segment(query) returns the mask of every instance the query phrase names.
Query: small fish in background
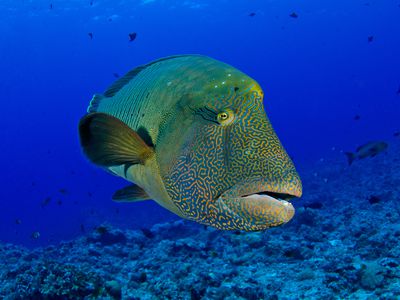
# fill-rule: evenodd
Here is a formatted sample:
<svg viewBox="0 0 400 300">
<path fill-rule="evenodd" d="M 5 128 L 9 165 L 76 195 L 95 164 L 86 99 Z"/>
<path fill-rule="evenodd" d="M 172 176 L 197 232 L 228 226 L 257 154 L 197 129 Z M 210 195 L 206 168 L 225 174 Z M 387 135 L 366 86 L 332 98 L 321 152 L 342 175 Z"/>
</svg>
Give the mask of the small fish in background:
<svg viewBox="0 0 400 300">
<path fill-rule="evenodd" d="M 88 35 L 91 40 L 93 39 L 93 33 L 91 32 L 89 32 Z"/>
<path fill-rule="evenodd" d="M 90 1 L 90 6 L 93 6 L 94 1 Z"/>
<path fill-rule="evenodd" d="M 145 237 L 150 239 L 154 238 L 154 234 L 153 233 L 150 229 L 144 228 L 139 229 L 141 230 Z"/>
<path fill-rule="evenodd" d="M 248 14 L 249 17 L 253 17 L 257 14 L 254 12 L 252 12 Z"/>
<path fill-rule="evenodd" d="M 304 207 L 305 208 L 317 209 L 321 209 L 323 206 L 324 205 L 320 202 L 313 202 L 311 203 L 305 204 Z"/>
<path fill-rule="evenodd" d="M 397 132 L 394 132 L 393 136 L 396 137 L 400 137 L 400 131 L 395 131 Z"/>
<path fill-rule="evenodd" d="M 289 16 L 292 18 L 298 18 L 298 14 L 294 12 L 292 12 Z"/>
<path fill-rule="evenodd" d="M 106 226 L 102 225 L 99 226 L 94 230 L 101 235 L 103 235 L 109 232 L 109 230 Z"/>
<path fill-rule="evenodd" d="M 15 224 L 20 225 L 22 223 L 21 219 L 16 219 L 15 222 Z"/>
<path fill-rule="evenodd" d="M 51 197 L 49 196 L 50 197 L 46 197 L 41 203 L 41 207 L 43 208 L 48 205 L 49 205 L 51 201 Z"/>
<path fill-rule="evenodd" d="M 53 4 L 52 3 L 49 5 L 49 9 L 52 10 L 53 8 Z"/>
<path fill-rule="evenodd" d="M 348 164 L 351 165 L 352 164 L 354 160 L 358 160 L 363 159 L 369 157 L 374 157 L 388 148 L 388 144 L 386 142 L 378 141 L 376 142 L 370 142 L 360 146 L 357 148 L 355 153 L 347 152 L 345 152 L 345 156 L 346 155 L 348 160 Z"/>
<path fill-rule="evenodd" d="M 135 40 L 137 36 L 137 33 L 135 32 L 130 33 L 128 34 L 129 38 L 129 42 L 131 42 Z"/>
<path fill-rule="evenodd" d="M 368 41 L 369 43 L 373 42 L 374 38 L 374 36 L 368 36 Z"/>
<path fill-rule="evenodd" d="M 399 95 L 400 95 L 400 86 L 399 86 L 396 94 Z"/>
<path fill-rule="evenodd" d="M 117 73 L 113 73 L 113 75 L 115 78 L 119 78 L 121 76 Z"/>
<path fill-rule="evenodd" d="M 379 196 L 375 195 L 371 195 L 368 199 L 369 203 L 372 204 L 376 204 L 380 202 L 381 202 L 382 199 Z"/>
<path fill-rule="evenodd" d="M 94 195 L 90 192 L 87 192 L 87 196 L 90 198 Z"/>
<path fill-rule="evenodd" d="M 32 231 L 31 238 L 34 239 L 39 239 L 41 235 L 39 231 L 34 231 L 33 233 Z"/>
<path fill-rule="evenodd" d="M 68 194 L 68 190 L 64 188 L 60 188 L 59 191 L 60 194 L 67 195 Z"/>
<path fill-rule="evenodd" d="M 360 115 L 355 115 L 353 119 L 356 121 L 360 120 L 361 116 L 360 118 Z"/>
<path fill-rule="evenodd" d="M 60 207 L 63 203 L 62 200 L 58 199 L 57 202 L 57 203 Z"/>
</svg>

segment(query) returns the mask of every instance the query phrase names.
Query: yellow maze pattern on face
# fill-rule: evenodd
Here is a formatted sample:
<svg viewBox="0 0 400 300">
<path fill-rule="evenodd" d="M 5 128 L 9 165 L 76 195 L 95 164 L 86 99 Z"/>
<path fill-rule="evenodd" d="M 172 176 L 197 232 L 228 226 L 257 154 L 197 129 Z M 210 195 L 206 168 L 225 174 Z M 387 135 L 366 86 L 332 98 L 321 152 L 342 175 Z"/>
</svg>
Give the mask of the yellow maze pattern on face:
<svg viewBox="0 0 400 300">
<path fill-rule="evenodd" d="M 193 139 L 195 143 L 189 155 L 179 157 L 178 161 L 171 172 L 164 180 L 164 182 L 171 198 L 175 204 L 187 218 L 201 222 L 207 222 L 208 210 L 208 205 L 228 184 L 225 179 L 227 178 L 223 164 L 222 129 L 212 125 L 209 125 L 204 128 L 199 129 Z"/>
</svg>

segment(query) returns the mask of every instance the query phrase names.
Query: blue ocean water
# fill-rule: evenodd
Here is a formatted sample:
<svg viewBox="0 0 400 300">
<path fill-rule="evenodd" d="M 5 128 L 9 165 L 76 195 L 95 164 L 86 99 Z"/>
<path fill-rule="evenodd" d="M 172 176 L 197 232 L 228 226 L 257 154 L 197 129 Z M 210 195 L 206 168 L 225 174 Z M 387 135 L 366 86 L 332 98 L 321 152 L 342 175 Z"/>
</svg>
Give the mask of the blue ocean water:
<svg viewBox="0 0 400 300">
<path fill-rule="evenodd" d="M 369 140 L 390 140 L 399 128 L 400 96 L 397 92 L 400 87 L 399 71 L 400 67 L 400 9 L 398 1 L 195 1 L 4 1 L 0 3 L 0 40 L 2 107 L 1 129 L 2 153 L 2 174 L 0 233 L 2 240 L 30 245 L 42 244 L 79 235 L 81 226 L 89 227 L 103 221 L 116 222 L 127 227 L 144 226 L 175 217 L 153 203 L 115 204 L 110 201 L 110 195 L 125 183 L 90 165 L 81 154 L 77 134 L 77 124 L 93 94 L 101 92 L 115 80 L 114 73 L 121 75 L 138 65 L 172 54 L 195 53 L 207 55 L 231 64 L 256 79 L 265 91 L 265 106 L 272 123 L 283 144 L 297 165 L 323 157 L 333 149 L 348 151 Z M 40 231 L 40 240 L 31 240 L 31 231 Z M 137 32 L 136 40 L 129 43 L 129 32 Z M 48 197 L 52 198 L 47 206 L 40 205 Z M 361 116 L 359 121 L 353 120 L 356 115 Z M 297 18 L 288 16 L 295 11 Z"/>
<path fill-rule="evenodd" d="M 17 0 L 1 0 L 0 5 L 0 83 L 1 99 L 0 138 L 1 144 L 0 241 L 35 248 L 83 236 L 104 222 L 119 228 L 149 228 L 156 224 L 180 219 L 151 201 L 131 204 L 111 202 L 111 195 L 127 183 L 123 180 L 112 176 L 89 163 L 81 153 L 77 127 L 93 94 L 102 92 L 118 77 L 137 66 L 164 56 L 193 53 L 207 55 L 232 65 L 258 81 L 264 90 L 266 111 L 277 134 L 302 176 L 314 164 L 333 156 L 337 158 L 334 164 L 348 165 L 343 152 L 352 151 L 368 141 L 381 140 L 391 145 L 400 139 L 396 134 L 400 129 L 400 0 L 313 1 L 269 0 L 172 1 L 166 0 Z M 131 32 L 137 32 L 135 41 L 128 41 Z M 31 238 L 34 232 L 40 233 L 40 238 Z M 306 188 L 303 195 L 311 196 Z M 301 198 L 296 205 L 301 206 Z"/>
</svg>

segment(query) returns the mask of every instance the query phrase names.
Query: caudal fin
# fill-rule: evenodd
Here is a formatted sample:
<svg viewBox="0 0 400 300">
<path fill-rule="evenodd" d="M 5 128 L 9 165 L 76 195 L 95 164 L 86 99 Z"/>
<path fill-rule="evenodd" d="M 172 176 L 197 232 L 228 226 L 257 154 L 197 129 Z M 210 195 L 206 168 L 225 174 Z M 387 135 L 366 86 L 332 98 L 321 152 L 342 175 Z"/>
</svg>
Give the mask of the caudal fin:
<svg viewBox="0 0 400 300">
<path fill-rule="evenodd" d="M 351 165 L 356 158 L 356 155 L 353 153 L 349 152 L 345 152 L 346 157 L 347 157 L 349 167 Z"/>
</svg>

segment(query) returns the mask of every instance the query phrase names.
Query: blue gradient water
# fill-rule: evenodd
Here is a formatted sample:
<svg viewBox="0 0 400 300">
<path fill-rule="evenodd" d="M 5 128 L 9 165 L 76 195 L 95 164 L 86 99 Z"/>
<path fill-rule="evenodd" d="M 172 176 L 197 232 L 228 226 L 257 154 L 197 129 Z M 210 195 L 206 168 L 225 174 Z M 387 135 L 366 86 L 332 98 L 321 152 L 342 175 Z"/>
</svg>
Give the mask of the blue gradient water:
<svg viewBox="0 0 400 300">
<path fill-rule="evenodd" d="M 113 1 L 109 0 L 77 1 L 45 1 L 1 0 L 0 5 L 0 97 L 1 101 L 0 134 L 1 151 L 0 240 L 32 246 L 42 245 L 82 235 L 81 225 L 87 230 L 104 222 L 131 229 L 178 218 L 152 202 L 129 204 L 118 204 L 111 201 L 112 193 L 127 183 L 90 165 L 82 155 L 78 144 L 77 124 L 93 94 L 103 92 L 115 79 L 113 73 L 123 74 L 136 66 L 164 56 L 186 53 L 204 54 L 231 64 L 257 80 L 264 89 L 266 110 L 279 137 L 301 171 L 309 163 L 329 155 L 333 151 L 350 150 L 370 140 L 384 140 L 390 143 L 394 138 L 393 133 L 400 129 L 400 43 L 400 1 L 344 1 L 235 0 L 225 1 Z M 136 40 L 129 43 L 129 32 L 137 32 Z M 40 239 L 30 238 L 33 231 L 40 231 Z M 51 202 L 42 208 L 41 202 L 51 196 Z M 289 17 L 295 11 L 299 18 Z M 354 121 L 354 115 L 360 115 L 360 120 Z"/>
</svg>

